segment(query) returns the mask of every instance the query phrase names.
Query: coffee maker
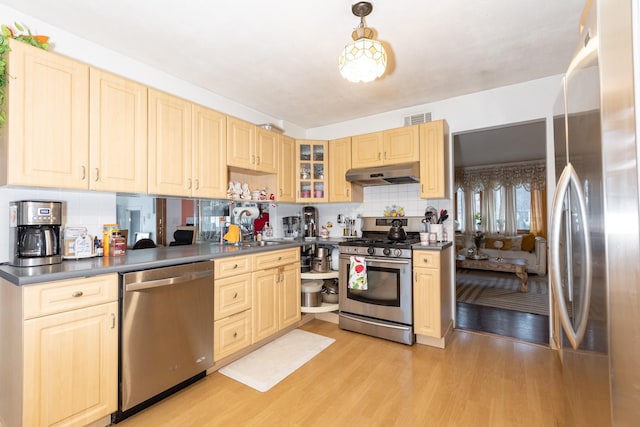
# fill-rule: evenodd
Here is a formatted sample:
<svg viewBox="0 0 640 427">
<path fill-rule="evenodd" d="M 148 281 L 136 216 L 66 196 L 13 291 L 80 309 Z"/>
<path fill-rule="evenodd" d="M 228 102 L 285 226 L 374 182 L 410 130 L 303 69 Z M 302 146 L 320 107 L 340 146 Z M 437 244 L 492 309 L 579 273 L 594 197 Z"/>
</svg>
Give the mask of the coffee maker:
<svg viewBox="0 0 640 427">
<path fill-rule="evenodd" d="M 9 203 L 10 213 L 10 231 L 9 236 L 10 254 L 9 265 L 21 267 L 28 267 L 55 264 L 62 261 L 60 245 L 60 234 L 62 210 L 62 203 L 55 201 L 15 201 Z"/>
<path fill-rule="evenodd" d="M 313 238 L 317 237 L 318 233 L 317 226 L 318 216 L 318 212 L 316 207 L 310 206 L 303 206 L 303 229 L 305 238 Z"/>
</svg>

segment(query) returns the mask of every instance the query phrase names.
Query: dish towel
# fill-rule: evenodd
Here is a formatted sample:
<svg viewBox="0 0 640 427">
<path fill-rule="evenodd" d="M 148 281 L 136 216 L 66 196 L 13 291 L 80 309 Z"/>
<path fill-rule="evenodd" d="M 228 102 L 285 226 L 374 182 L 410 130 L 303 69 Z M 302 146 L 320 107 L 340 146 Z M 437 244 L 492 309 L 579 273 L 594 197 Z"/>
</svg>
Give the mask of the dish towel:
<svg viewBox="0 0 640 427">
<path fill-rule="evenodd" d="M 350 259 L 350 266 L 348 282 L 348 288 L 353 289 L 364 290 L 368 290 L 366 262 L 363 257 L 351 256 Z"/>
<path fill-rule="evenodd" d="M 227 232 L 224 236 L 224 238 L 228 243 L 232 243 L 233 244 L 239 242 L 240 238 L 240 230 L 239 226 L 234 224 L 230 224 Z"/>
</svg>

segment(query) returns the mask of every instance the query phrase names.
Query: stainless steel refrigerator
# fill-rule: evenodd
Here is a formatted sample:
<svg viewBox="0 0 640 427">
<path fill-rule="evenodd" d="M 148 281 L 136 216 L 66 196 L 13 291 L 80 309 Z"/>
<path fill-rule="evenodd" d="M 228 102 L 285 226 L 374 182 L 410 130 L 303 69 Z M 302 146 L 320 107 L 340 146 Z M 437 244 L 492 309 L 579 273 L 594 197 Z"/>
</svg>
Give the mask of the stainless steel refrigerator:
<svg viewBox="0 0 640 427">
<path fill-rule="evenodd" d="M 554 342 L 560 347 L 565 395 L 566 426 L 625 426 L 640 425 L 640 293 L 639 176 L 635 101 L 633 28 L 637 27 L 637 0 L 588 0 L 579 30 L 578 48 L 563 80 L 563 88 L 554 108 L 554 128 L 556 185 L 550 217 L 549 248 L 549 271 L 554 303 L 554 318 L 564 331 L 554 336 Z"/>
</svg>

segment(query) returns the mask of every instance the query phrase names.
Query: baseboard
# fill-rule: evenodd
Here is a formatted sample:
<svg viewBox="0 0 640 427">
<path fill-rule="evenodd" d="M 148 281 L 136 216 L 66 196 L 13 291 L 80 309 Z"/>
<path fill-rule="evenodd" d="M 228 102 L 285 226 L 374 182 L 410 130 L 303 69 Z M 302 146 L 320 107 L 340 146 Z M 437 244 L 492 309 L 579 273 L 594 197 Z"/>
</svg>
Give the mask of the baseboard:
<svg viewBox="0 0 640 427">
<path fill-rule="evenodd" d="M 416 334 L 416 342 L 419 344 L 426 345 L 439 348 L 444 349 L 450 340 L 452 336 L 453 330 L 453 321 L 451 320 L 448 324 L 446 330 L 441 338 L 432 337 L 424 335 Z"/>
</svg>

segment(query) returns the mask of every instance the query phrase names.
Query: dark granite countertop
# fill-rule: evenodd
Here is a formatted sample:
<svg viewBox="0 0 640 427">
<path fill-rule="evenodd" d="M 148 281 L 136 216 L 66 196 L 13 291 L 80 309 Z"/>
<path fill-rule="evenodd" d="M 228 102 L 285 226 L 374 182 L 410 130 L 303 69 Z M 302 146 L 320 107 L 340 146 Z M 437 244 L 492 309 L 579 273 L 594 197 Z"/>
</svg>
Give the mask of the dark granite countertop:
<svg viewBox="0 0 640 427">
<path fill-rule="evenodd" d="M 28 285 L 51 281 L 93 276 L 110 273 L 121 273 L 169 266 L 233 256 L 297 247 L 314 242 L 298 240 L 290 241 L 281 240 L 274 244 L 268 244 L 264 246 L 245 247 L 230 245 L 208 244 L 207 243 L 187 246 L 161 247 L 152 249 L 128 250 L 124 256 L 112 257 L 98 257 L 75 260 L 65 260 L 59 264 L 35 267 L 17 267 L 6 264 L 0 265 L 0 277 L 16 285 Z"/>
<path fill-rule="evenodd" d="M 441 251 L 453 245 L 453 242 L 449 241 L 450 242 L 443 242 L 431 243 L 427 245 L 422 245 L 419 243 L 413 244 L 412 247 L 413 250 L 422 250 Z"/>
</svg>

